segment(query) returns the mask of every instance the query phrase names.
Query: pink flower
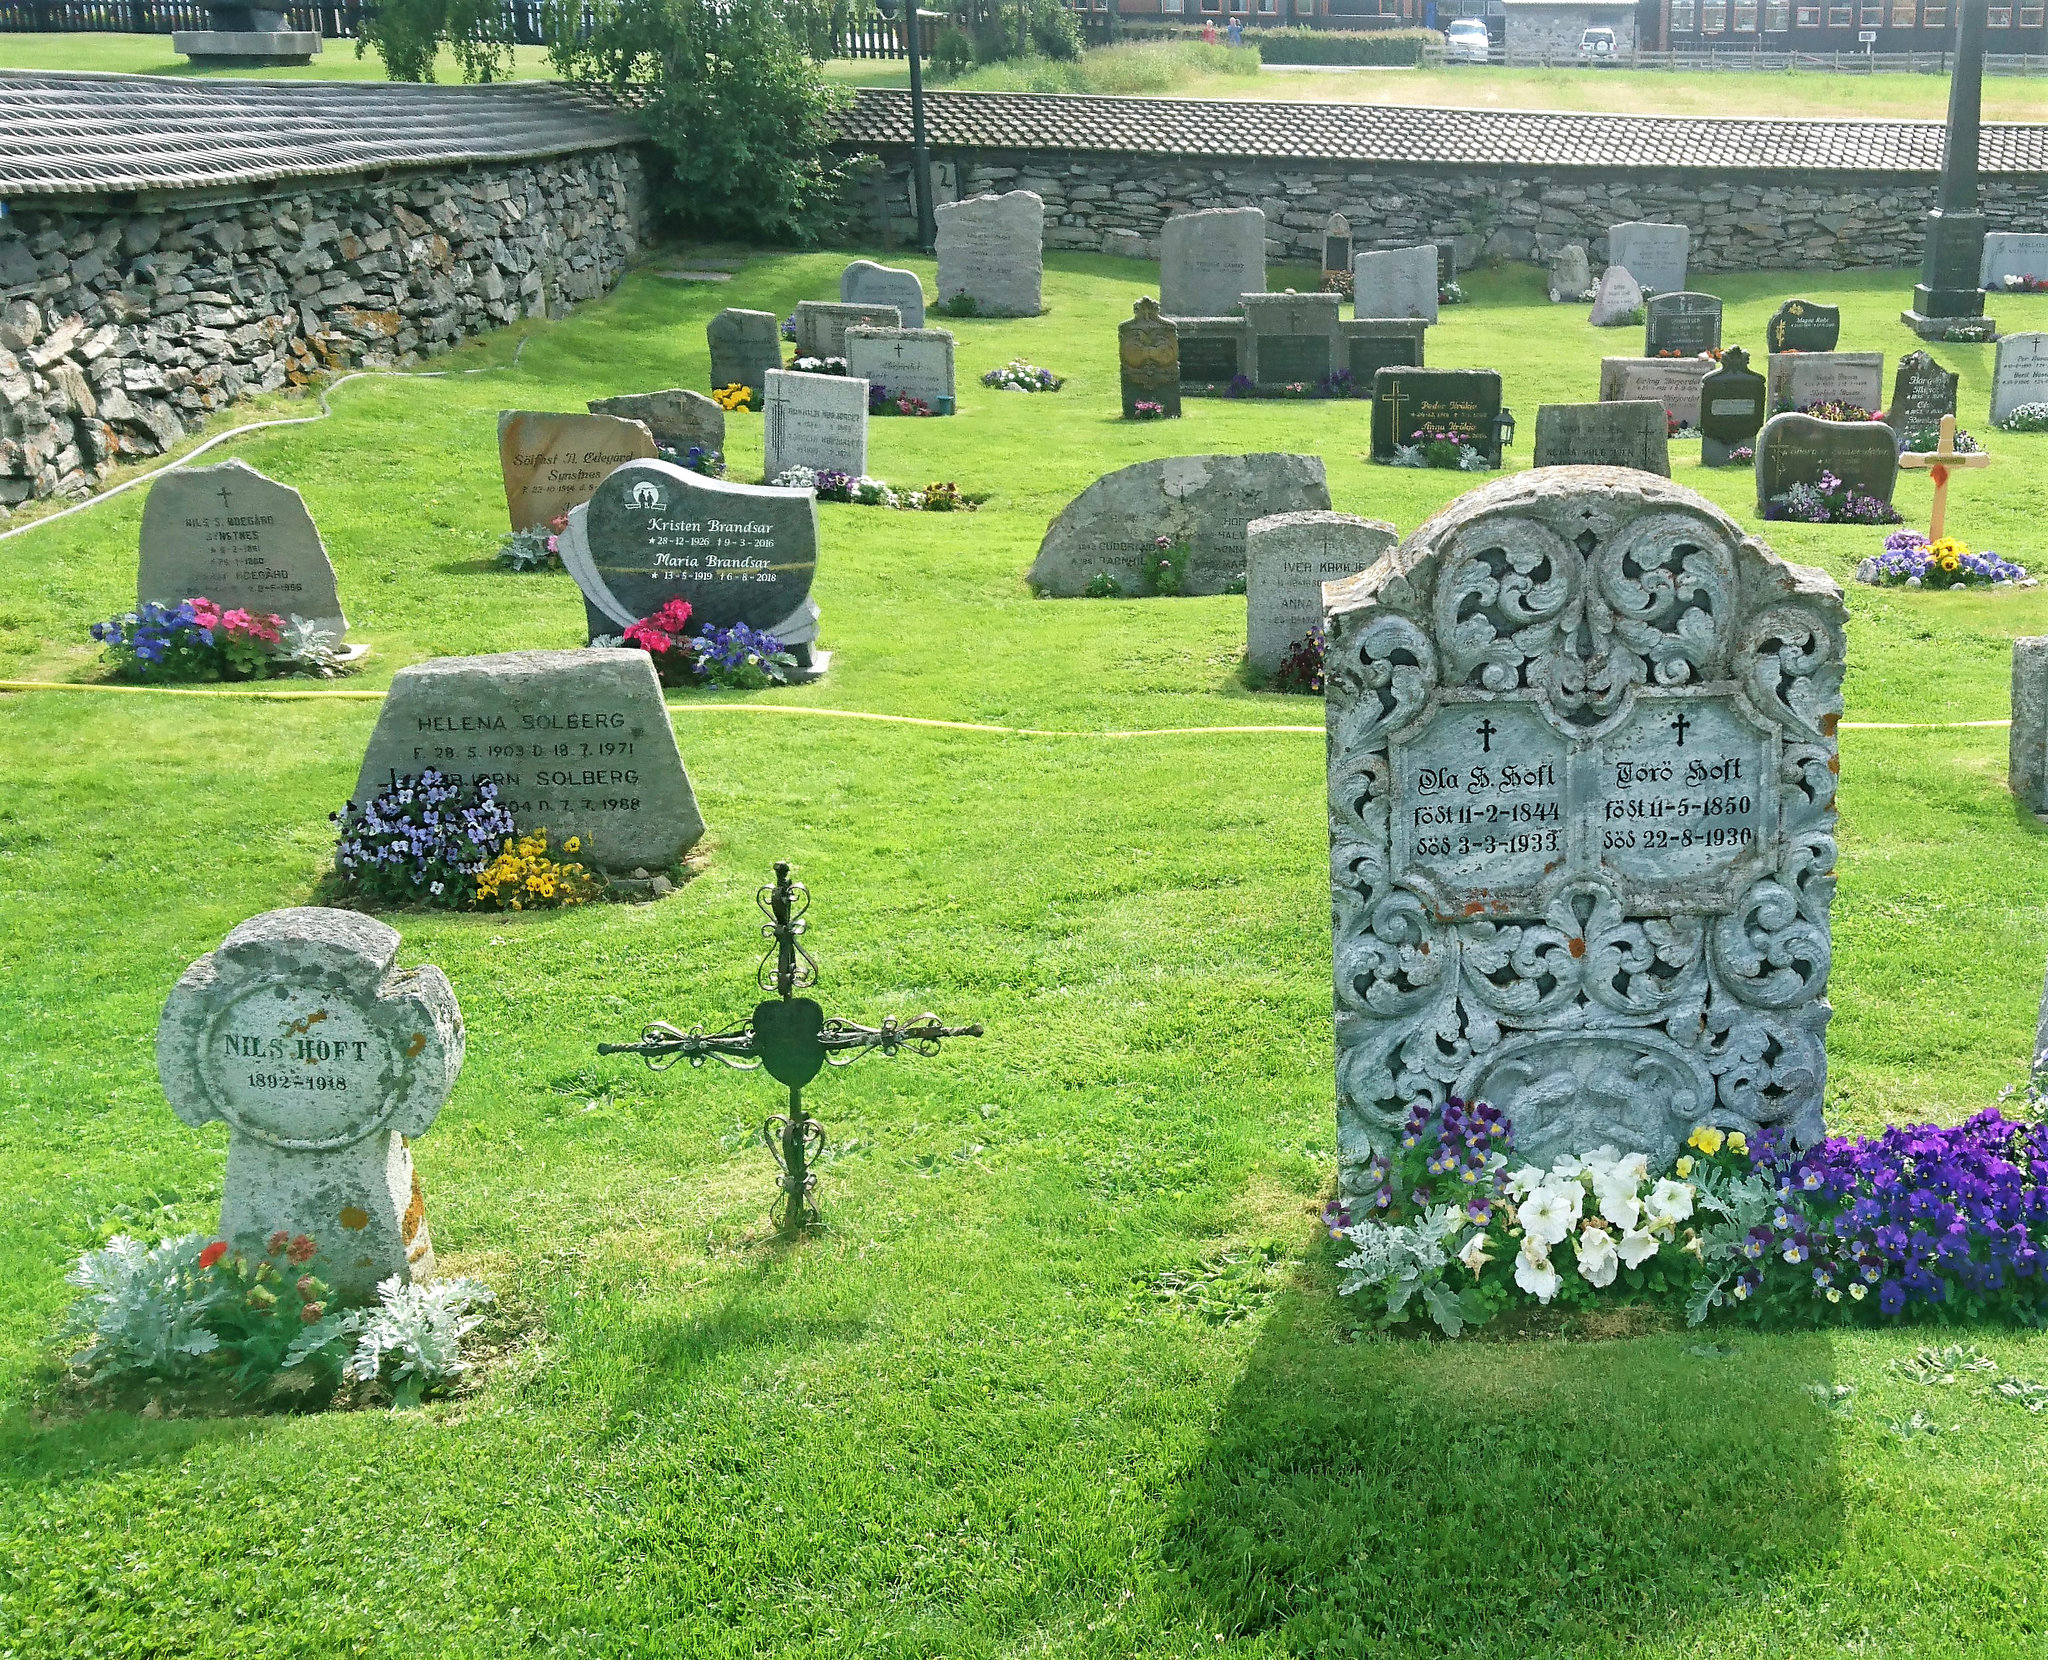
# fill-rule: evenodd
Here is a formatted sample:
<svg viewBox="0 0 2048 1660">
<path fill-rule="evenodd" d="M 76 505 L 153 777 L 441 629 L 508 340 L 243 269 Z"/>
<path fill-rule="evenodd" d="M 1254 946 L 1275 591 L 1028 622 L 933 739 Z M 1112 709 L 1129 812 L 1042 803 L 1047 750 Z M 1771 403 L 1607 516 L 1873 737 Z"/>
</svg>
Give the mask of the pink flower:
<svg viewBox="0 0 2048 1660">
<path fill-rule="evenodd" d="M 202 596 L 195 596 L 188 601 L 193 610 L 195 622 L 202 628 L 211 628 L 219 624 L 221 617 L 220 608 L 209 599 Z"/>
</svg>

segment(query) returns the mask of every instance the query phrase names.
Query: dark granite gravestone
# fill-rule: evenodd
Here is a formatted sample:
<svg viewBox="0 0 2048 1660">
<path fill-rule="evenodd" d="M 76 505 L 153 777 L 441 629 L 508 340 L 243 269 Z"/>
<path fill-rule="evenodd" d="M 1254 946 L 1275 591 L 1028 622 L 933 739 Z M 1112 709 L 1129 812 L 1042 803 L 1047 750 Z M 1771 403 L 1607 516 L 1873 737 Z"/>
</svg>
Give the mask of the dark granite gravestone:
<svg viewBox="0 0 2048 1660">
<path fill-rule="evenodd" d="M 1956 414 L 1959 374 L 1945 369 L 1924 350 L 1916 350 L 1903 357 L 1896 367 L 1891 400 L 1885 412 L 1887 424 L 1908 444 L 1920 435 L 1938 432 L 1941 418 Z"/>
<path fill-rule="evenodd" d="M 1424 343 L 1428 326 L 1420 320 L 1390 319 L 1351 320 L 1343 324 L 1347 358 L 1355 396 L 1370 397 L 1377 371 L 1385 367 L 1423 367 L 1426 362 Z"/>
<path fill-rule="evenodd" d="M 1318 388 L 1337 366 L 1336 358 L 1340 345 L 1340 297 L 1334 293 L 1286 294 L 1246 294 L 1242 299 L 1252 376 L 1260 391 L 1275 391 L 1295 384 Z"/>
<path fill-rule="evenodd" d="M 1748 355 L 1738 346 L 1724 350 L 1720 368 L 1706 377 L 1701 386 L 1702 464 L 1710 466 L 1727 465 L 1732 449 L 1752 443 L 1767 417 L 1767 391 L 1765 378 L 1749 368 Z"/>
<path fill-rule="evenodd" d="M 1325 273 L 1350 273 L 1353 257 L 1351 230 L 1348 219 L 1343 214 L 1333 213 L 1326 224 L 1323 242 L 1322 268 Z"/>
<path fill-rule="evenodd" d="M 1767 352 L 1800 351 L 1835 351 L 1840 332 L 1840 307 L 1824 305 L 1804 299 L 1793 299 L 1780 306 L 1766 325 Z"/>
<path fill-rule="evenodd" d="M 1236 319 L 1183 320 L 1176 323 L 1179 339 L 1180 380 L 1183 387 L 1226 385 L 1240 373 L 1243 355 L 1242 324 Z"/>
<path fill-rule="evenodd" d="M 1541 467 L 1593 465 L 1625 468 L 1670 477 L 1666 408 L 1658 401 L 1607 401 L 1589 404 L 1539 405 L 1534 446 L 1534 466 Z"/>
<path fill-rule="evenodd" d="M 711 363 L 710 383 L 714 392 L 734 383 L 750 387 L 757 402 L 765 395 L 765 374 L 784 365 L 778 318 L 771 312 L 729 308 L 714 316 L 706 326 Z"/>
<path fill-rule="evenodd" d="M 561 547 L 563 562 L 584 593 L 591 636 L 613 635 L 678 595 L 692 606 L 689 632 L 744 623 L 794 645 L 815 637 L 817 611 L 810 599 L 818 548 L 817 503 L 809 490 L 746 485 L 708 477 L 659 461 L 634 461 L 615 470 L 598 485 L 586 507 L 573 514 Z"/>
<path fill-rule="evenodd" d="M 1391 460 L 1395 446 L 1409 444 L 1416 430 L 1449 431 L 1457 434 L 1497 467 L 1501 458 L 1493 420 L 1501 411 L 1501 376 L 1492 369 L 1435 369 L 1381 368 L 1375 376 L 1372 412 L 1372 455 L 1379 460 Z"/>
<path fill-rule="evenodd" d="M 1146 296 L 1135 302 L 1133 317 L 1118 325 L 1122 410 L 1125 418 L 1136 418 L 1136 404 L 1141 401 L 1159 403 L 1168 417 L 1181 416 L 1179 339 L 1175 325 L 1163 316 L 1157 302 Z"/>
<path fill-rule="evenodd" d="M 1648 300 L 1644 356 L 1696 356 L 1721 344 L 1723 301 L 1716 295 L 1691 292 L 1654 295 Z"/>
<path fill-rule="evenodd" d="M 1898 449 L 1891 428 L 1881 422 L 1837 422 L 1788 411 L 1771 417 L 1755 441 L 1754 464 L 1758 513 L 1765 513 L 1771 498 L 1787 492 L 1794 484 L 1817 484 L 1825 471 L 1857 492 L 1890 503 L 1898 469 Z"/>
</svg>

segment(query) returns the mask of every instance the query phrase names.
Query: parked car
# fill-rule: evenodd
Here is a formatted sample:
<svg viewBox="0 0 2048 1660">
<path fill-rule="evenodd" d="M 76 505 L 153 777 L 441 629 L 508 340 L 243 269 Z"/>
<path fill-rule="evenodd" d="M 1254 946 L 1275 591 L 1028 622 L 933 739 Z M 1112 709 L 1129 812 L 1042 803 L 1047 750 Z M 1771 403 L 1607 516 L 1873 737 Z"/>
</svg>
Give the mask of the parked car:
<svg viewBox="0 0 2048 1660">
<path fill-rule="evenodd" d="M 1460 19 L 1449 22 L 1445 34 L 1444 58 L 1447 63 L 1464 62 L 1487 63 L 1490 57 L 1490 40 L 1486 24 L 1482 19 Z"/>
<path fill-rule="evenodd" d="M 1583 33 L 1579 50 L 1582 61 L 1597 62 L 1614 62 L 1616 54 L 1616 37 L 1613 29 L 1609 27 L 1587 27 Z"/>
</svg>

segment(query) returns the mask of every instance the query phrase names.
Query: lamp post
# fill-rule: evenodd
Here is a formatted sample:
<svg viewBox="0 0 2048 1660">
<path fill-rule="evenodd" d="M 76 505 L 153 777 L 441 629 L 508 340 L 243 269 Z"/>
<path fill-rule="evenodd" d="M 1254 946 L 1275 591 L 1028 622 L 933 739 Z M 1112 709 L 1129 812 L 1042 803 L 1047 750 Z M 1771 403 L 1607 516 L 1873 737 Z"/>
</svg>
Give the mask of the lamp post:
<svg viewBox="0 0 2048 1660">
<path fill-rule="evenodd" d="M 912 172 L 917 224 L 918 249 L 928 254 L 934 250 L 936 232 L 921 71 L 920 24 L 922 13 L 914 0 L 875 0 L 882 17 L 893 23 L 900 14 L 904 16 L 909 65 L 913 128 Z"/>
<path fill-rule="evenodd" d="M 1924 218 L 1925 240 L 1921 281 L 1914 289 L 1913 307 L 1901 319 L 1923 338 L 1938 339 L 1957 328 L 1980 331 L 1985 339 L 1995 337 L 1995 322 L 1983 316 L 1984 294 L 1979 282 L 1986 221 L 1979 207 L 1980 122 L 1986 0 L 1955 0 L 1956 38 L 1938 203 Z"/>
</svg>

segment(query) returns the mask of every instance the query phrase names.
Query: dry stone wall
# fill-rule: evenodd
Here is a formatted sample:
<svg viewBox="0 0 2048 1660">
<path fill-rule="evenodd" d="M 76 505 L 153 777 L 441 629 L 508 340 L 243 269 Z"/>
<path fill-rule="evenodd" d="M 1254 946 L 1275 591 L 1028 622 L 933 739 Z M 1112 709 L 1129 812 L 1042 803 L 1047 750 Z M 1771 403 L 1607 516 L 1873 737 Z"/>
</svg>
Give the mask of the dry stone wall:
<svg viewBox="0 0 2048 1660">
<path fill-rule="evenodd" d="M 0 517 L 31 498 L 84 494 L 117 463 L 159 453 L 236 397 L 302 383 L 321 370 L 407 365 L 480 331 L 528 316 L 555 315 L 610 288 L 638 247 L 648 218 L 646 189 L 638 154 L 626 147 L 506 166 L 427 173 L 224 201 L 170 198 L 161 208 L 15 201 L 0 226 Z"/>
</svg>

